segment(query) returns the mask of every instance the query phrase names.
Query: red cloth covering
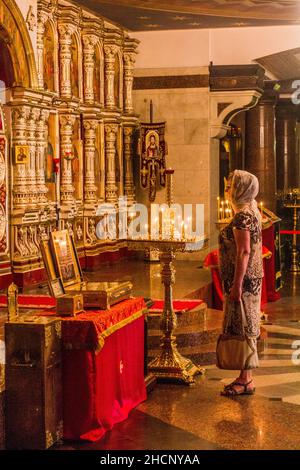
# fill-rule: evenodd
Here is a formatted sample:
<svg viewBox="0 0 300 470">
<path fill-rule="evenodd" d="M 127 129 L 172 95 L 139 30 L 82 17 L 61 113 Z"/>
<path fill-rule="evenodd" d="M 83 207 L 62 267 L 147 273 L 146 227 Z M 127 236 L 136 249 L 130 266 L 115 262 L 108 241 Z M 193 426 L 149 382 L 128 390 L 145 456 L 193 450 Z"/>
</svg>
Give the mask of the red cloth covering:
<svg viewBox="0 0 300 470">
<path fill-rule="evenodd" d="M 105 338 L 121 327 L 129 321 L 133 321 L 136 317 L 141 315 L 146 309 L 145 303 L 143 297 L 134 298 L 118 303 L 110 309 L 105 311 L 98 310 L 88 311 L 73 317 L 66 317 L 62 318 L 62 335 L 64 348 L 69 349 L 85 349 L 99 351 L 103 346 Z"/>
<path fill-rule="evenodd" d="M 219 310 L 223 310 L 223 293 L 222 284 L 220 276 L 219 265 L 219 250 L 217 249 L 209 253 L 206 257 L 204 261 L 204 268 L 211 268 L 212 282 L 212 296 L 213 308 Z M 268 301 L 267 290 L 267 286 L 266 281 L 264 276 L 262 285 L 261 306 L 262 310 L 264 306 Z M 266 277 L 266 267 L 265 263 L 268 261 L 267 257 L 270 253 L 269 249 L 264 246 L 262 248 L 263 261 L 264 275 Z"/>
<path fill-rule="evenodd" d="M 74 440 L 80 439 L 91 441 L 96 441 L 102 437 L 106 431 L 111 429 L 114 424 L 126 419 L 131 410 L 146 399 L 146 391 L 144 377 L 144 317 L 142 316 L 110 335 L 106 340 L 103 348 L 99 354 L 86 350 L 63 350 L 63 394 L 64 416 L 64 438 Z"/>
<path fill-rule="evenodd" d="M 300 234 L 300 230 L 280 230 L 280 234 L 290 234 L 294 235 L 294 234 L 298 235 Z"/>
<path fill-rule="evenodd" d="M 24 308 L 51 309 L 56 306 L 56 299 L 50 296 L 46 295 L 29 295 L 19 294 L 18 297 L 18 305 Z M 7 307 L 7 295 L 0 295 L 0 307 Z"/>
<path fill-rule="evenodd" d="M 203 303 L 203 301 L 201 300 L 173 300 L 173 308 L 175 312 L 185 312 L 193 309 L 197 307 Z M 164 300 L 154 300 L 154 304 L 150 307 L 149 312 L 152 313 L 160 313 L 160 315 L 163 310 L 164 306 Z"/>
<path fill-rule="evenodd" d="M 264 259 L 264 270 L 266 289 L 267 301 L 272 302 L 278 300 L 280 297 L 280 293 L 276 292 L 275 279 L 276 274 L 275 263 L 275 257 L 274 226 L 272 225 L 262 231 L 262 238 L 263 244 L 273 255 L 268 259 Z"/>
</svg>

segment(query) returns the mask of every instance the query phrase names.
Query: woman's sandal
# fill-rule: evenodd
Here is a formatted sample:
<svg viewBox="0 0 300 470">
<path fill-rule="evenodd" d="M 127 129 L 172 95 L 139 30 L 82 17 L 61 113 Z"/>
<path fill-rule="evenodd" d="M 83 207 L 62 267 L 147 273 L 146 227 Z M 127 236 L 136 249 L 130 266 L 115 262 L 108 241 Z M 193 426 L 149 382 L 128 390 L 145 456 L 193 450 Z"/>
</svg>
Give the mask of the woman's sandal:
<svg viewBox="0 0 300 470">
<path fill-rule="evenodd" d="M 248 389 L 248 386 L 254 381 L 252 380 L 247 383 L 246 384 L 235 381 L 228 385 L 224 387 L 224 390 L 220 392 L 222 396 L 228 396 L 247 395 L 253 395 L 255 392 L 255 388 Z M 239 386 L 243 387 L 243 390 L 239 391 L 234 388 L 235 386 Z"/>
</svg>

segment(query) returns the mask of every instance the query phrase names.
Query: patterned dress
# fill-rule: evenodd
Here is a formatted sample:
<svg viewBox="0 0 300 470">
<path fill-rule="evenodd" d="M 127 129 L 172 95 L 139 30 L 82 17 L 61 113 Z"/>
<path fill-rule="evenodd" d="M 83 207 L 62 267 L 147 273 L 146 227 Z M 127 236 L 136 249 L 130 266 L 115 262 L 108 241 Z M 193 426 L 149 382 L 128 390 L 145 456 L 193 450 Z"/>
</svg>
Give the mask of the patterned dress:
<svg viewBox="0 0 300 470">
<path fill-rule="evenodd" d="M 260 333 L 260 307 L 262 280 L 263 275 L 262 248 L 261 215 L 250 209 L 245 209 L 236 213 L 230 223 L 221 231 L 219 236 L 220 256 L 220 269 L 223 288 L 225 294 L 224 305 L 224 318 L 223 333 L 233 335 L 243 335 L 244 333 L 250 338 L 257 338 Z M 250 254 L 248 263 L 242 286 L 242 300 L 246 316 L 247 325 L 243 328 L 243 324 L 242 320 L 228 305 L 230 291 L 233 285 L 236 259 L 236 245 L 234 237 L 234 229 L 243 230 L 249 230 L 250 234 Z"/>
</svg>

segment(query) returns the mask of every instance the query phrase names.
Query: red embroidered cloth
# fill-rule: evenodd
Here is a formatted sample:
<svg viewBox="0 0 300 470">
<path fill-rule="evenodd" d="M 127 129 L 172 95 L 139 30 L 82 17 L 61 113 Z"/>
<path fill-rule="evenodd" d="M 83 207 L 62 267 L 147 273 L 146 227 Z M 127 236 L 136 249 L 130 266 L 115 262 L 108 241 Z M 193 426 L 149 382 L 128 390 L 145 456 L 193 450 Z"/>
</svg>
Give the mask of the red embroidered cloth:
<svg viewBox="0 0 300 470">
<path fill-rule="evenodd" d="M 146 307 L 143 297 L 139 297 L 120 302 L 107 311 L 95 310 L 86 312 L 73 317 L 66 317 L 62 318 L 62 332 L 63 344 L 66 349 L 82 349 L 99 351 L 103 346 L 105 338 L 118 329 L 144 314 Z"/>
<path fill-rule="evenodd" d="M 77 350 L 63 350 L 63 415 L 64 439 L 79 440 L 97 441 L 117 423 L 126 419 L 130 411 L 146 399 L 146 389 L 144 377 L 144 316 L 140 317 L 117 330 L 106 339 L 103 348 L 99 354 L 94 351 L 81 349 Z M 64 327 L 67 323 L 84 328 L 84 321 L 62 321 Z"/>
</svg>

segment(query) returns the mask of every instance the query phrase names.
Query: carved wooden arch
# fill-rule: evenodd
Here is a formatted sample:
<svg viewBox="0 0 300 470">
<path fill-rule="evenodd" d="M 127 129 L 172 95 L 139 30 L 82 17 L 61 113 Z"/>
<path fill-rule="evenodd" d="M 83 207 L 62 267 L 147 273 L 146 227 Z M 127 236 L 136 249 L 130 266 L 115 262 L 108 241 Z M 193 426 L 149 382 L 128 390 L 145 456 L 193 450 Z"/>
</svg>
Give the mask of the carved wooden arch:
<svg viewBox="0 0 300 470">
<path fill-rule="evenodd" d="M 38 88 L 37 70 L 34 53 L 31 41 L 23 15 L 14 0 L 0 0 L 0 34 L 4 34 L 5 40 L 11 55 L 15 76 L 16 85 L 31 88 Z"/>
</svg>

